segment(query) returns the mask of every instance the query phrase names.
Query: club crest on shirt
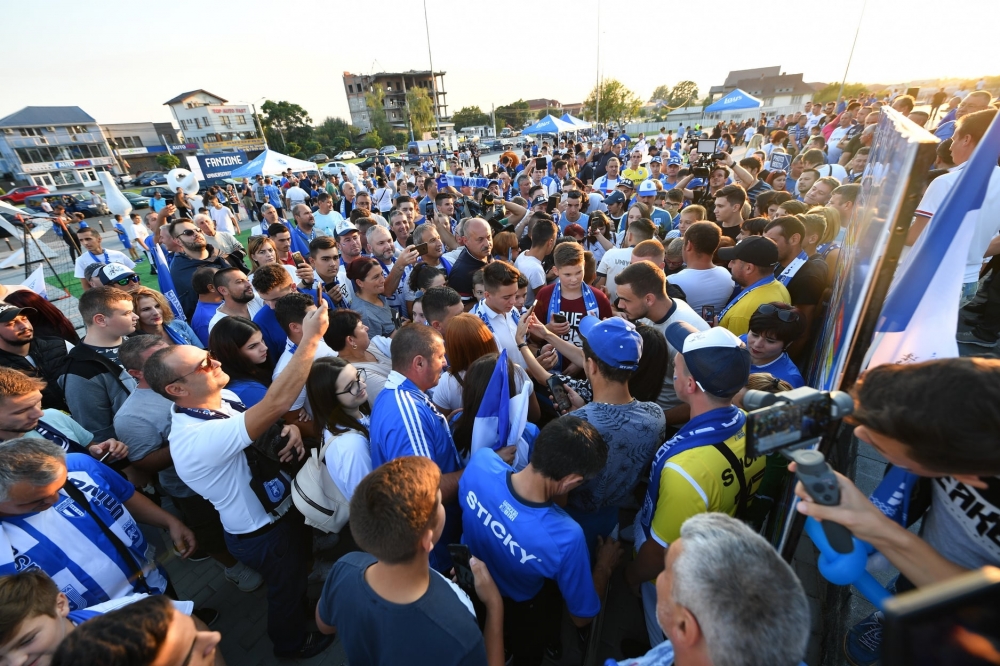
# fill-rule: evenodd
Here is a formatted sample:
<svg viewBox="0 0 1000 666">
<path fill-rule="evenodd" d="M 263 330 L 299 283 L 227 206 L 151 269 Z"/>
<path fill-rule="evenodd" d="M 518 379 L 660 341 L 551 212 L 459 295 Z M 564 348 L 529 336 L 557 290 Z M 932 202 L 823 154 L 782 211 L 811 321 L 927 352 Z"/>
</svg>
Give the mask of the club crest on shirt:
<svg viewBox="0 0 1000 666">
<path fill-rule="evenodd" d="M 263 487 L 267 493 L 270 500 L 276 503 L 281 501 L 284 495 L 285 490 L 285 486 L 281 479 L 275 478 L 263 483 Z"/>
<path fill-rule="evenodd" d="M 141 533 L 135 521 L 130 519 L 123 527 L 123 529 L 133 544 L 138 543 L 142 537 Z"/>
<path fill-rule="evenodd" d="M 68 518 L 72 519 L 85 517 L 86 513 L 70 498 L 66 497 L 55 506 L 56 511 Z"/>
</svg>

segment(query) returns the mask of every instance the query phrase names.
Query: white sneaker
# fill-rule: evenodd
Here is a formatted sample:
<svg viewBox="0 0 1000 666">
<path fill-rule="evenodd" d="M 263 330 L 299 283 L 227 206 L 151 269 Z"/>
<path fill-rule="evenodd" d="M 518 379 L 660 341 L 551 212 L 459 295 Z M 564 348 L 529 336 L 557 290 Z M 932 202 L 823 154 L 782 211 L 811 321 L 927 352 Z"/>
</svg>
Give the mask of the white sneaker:
<svg viewBox="0 0 1000 666">
<path fill-rule="evenodd" d="M 225 575 L 226 579 L 236 585 L 241 592 L 251 592 L 260 587 L 263 583 L 263 578 L 260 573 L 240 562 L 229 568 L 225 568 Z"/>
</svg>

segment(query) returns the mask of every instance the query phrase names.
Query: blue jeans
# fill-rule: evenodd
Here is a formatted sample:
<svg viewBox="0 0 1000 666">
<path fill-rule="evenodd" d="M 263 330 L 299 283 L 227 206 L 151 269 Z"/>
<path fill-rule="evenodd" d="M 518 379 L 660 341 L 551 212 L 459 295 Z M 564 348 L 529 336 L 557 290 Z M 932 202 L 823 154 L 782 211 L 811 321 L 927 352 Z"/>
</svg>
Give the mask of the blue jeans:
<svg viewBox="0 0 1000 666">
<path fill-rule="evenodd" d="M 303 538 L 304 523 L 300 514 L 292 508 L 269 532 L 256 537 L 241 539 L 227 532 L 224 537 L 228 550 L 237 560 L 259 572 L 267 585 L 267 632 L 276 651 L 294 651 L 301 647 L 306 637 L 309 614 L 306 597 L 308 570 Z"/>
</svg>

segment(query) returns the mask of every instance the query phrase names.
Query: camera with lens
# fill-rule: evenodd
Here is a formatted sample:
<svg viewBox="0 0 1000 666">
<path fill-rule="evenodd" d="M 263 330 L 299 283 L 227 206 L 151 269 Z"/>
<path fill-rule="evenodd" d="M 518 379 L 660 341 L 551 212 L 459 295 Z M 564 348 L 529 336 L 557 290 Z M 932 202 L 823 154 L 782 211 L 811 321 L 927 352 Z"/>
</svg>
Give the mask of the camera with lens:
<svg viewBox="0 0 1000 666">
<path fill-rule="evenodd" d="M 747 391 L 743 400 L 744 407 L 748 411 L 746 427 L 747 448 L 755 457 L 769 454 L 779 450 L 786 451 L 813 447 L 826 435 L 835 433 L 843 418 L 854 412 L 854 402 L 850 395 L 840 391 L 826 392 L 804 386 L 793 390 L 776 393 L 752 390 Z"/>
<path fill-rule="evenodd" d="M 495 201 L 494 194 L 488 192 L 483 195 L 482 200 L 482 206 L 485 207 L 493 206 Z"/>
</svg>

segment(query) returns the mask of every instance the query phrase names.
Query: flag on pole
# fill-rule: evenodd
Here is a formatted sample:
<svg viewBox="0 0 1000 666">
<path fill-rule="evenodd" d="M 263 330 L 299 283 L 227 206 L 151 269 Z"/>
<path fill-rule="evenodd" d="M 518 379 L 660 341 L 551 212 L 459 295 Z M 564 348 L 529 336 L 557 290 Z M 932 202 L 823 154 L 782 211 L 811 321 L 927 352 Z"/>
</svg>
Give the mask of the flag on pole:
<svg viewBox="0 0 1000 666">
<path fill-rule="evenodd" d="M 471 452 L 473 453 L 482 448 L 491 448 L 495 450 L 507 445 L 510 426 L 510 397 L 508 367 L 506 350 L 503 350 L 499 357 L 474 421 L 471 442 Z"/>
<path fill-rule="evenodd" d="M 160 292 L 165 296 L 175 317 L 183 321 L 187 320 L 175 288 L 170 270 L 163 253 L 162 249 L 158 243 L 153 242 L 151 245 L 150 254 L 156 267 L 158 283 Z"/>
<path fill-rule="evenodd" d="M 1000 151 L 1000 123 L 995 116 L 993 121 L 934 216 L 912 250 L 905 265 L 886 298 L 865 363 L 868 368 L 887 363 L 914 363 L 939 358 L 957 357 L 956 327 L 965 264 L 979 215 Z"/>
<path fill-rule="evenodd" d="M 46 282 L 45 282 L 43 266 L 39 266 L 22 282 L 22 286 L 26 287 L 47 300 L 48 300 Z"/>
</svg>

